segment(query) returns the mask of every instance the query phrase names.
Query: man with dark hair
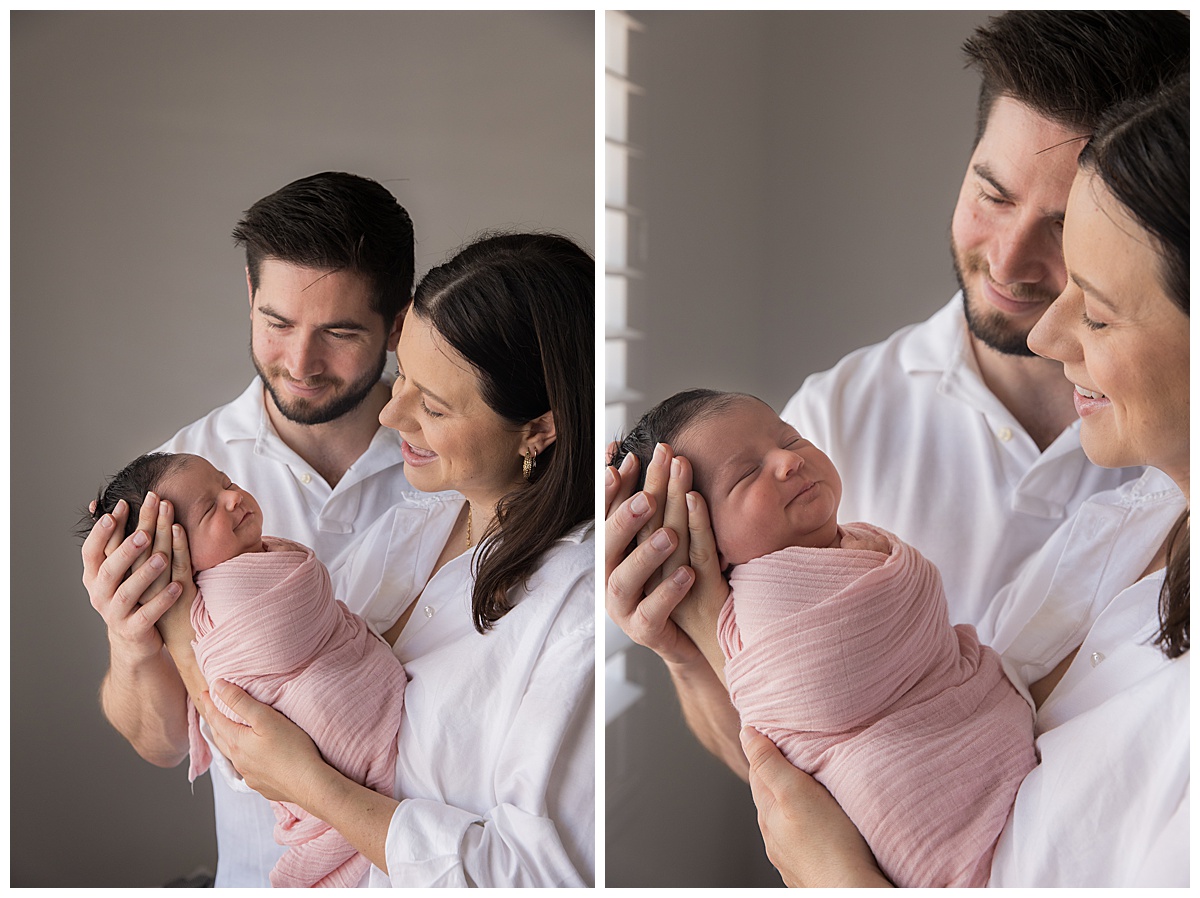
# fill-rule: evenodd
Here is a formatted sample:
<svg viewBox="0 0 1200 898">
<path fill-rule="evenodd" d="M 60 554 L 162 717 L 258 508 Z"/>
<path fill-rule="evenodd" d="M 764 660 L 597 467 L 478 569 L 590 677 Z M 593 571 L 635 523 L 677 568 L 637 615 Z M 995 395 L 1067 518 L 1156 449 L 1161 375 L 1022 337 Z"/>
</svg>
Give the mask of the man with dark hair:
<svg viewBox="0 0 1200 898">
<path fill-rule="evenodd" d="M 1066 285 L 1060 232 L 1078 155 L 1102 113 L 1127 98 L 1148 95 L 1188 65 L 1188 18 L 1173 12 L 1016 12 L 1005 13 L 977 30 L 964 45 L 967 62 L 982 75 L 975 143 L 952 218 L 950 244 L 961 292 L 929 320 L 901 330 L 883 343 L 852 353 L 831 370 L 811 376 L 786 406 L 782 416 L 840 462 L 846 483 L 844 509 L 849 520 L 868 520 L 909 539 L 941 569 L 954 622 L 978 623 L 989 602 L 1020 566 L 1086 499 L 1141 472 L 1098 468 L 1089 462 L 1079 446 L 1079 421 L 1061 364 L 1035 356 L 1026 345 L 1027 334 Z M 971 501 L 942 501 L 966 493 Z"/>
<path fill-rule="evenodd" d="M 414 280 L 413 225 L 407 212 L 381 184 L 352 174 L 326 171 L 294 182 L 253 204 L 233 232 L 234 241 L 245 248 L 251 327 L 251 357 L 259 375 L 240 396 L 178 432 L 156 451 L 199 455 L 257 496 L 274 535 L 307 545 L 331 570 L 341 555 L 406 489 L 399 435 L 379 425 L 378 415 L 390 397 L 390 381 L 382 377 L 388 352 L 395 350 Z M 136 626 L 137 605 L 121 613 L 114 602 L 103 611 L 110 640 L 110 666 L 100 689 L 104 715 L 144 758 L 159 766 L 175 766 L 188 755 L 186 692 L 155 628 Z M 212 772 L 218 848 L 217 886 L 269 886 L 268 874 L 283 850 L 273 839 L 275 816 L 267 800 L 247 789 L 236 790 L 225 775 Z"/>
<path fill-rule="evenodd" d="M 969 62 L 983 74 L 976 141 L 953 215 L 951 241 L 961 292 L 927 321 L 902 329 L 884 342 L 852 353 L 831 370 L 809 377 L 780 416 L 838 462 L 845 488 L 842 506 L 846 520 L 869 521 L 910 541 L 941 570 L 953 623 L 977 623 L 996 591 L 1014 577 L 1020 565 L 1088 498 L 1139 473 L 1096 468 L 1081 452 L 1071 384 L 1063 378 L 1061 364 L 1034 356 L 1025 347 L 1026 335 L 1066 284 L 1060 232 L 1078 155 L 1098 117 L 1116 103 L 1152 92 L 1188 66 L 1189 18 L 1178 12 L 1015 12 L 1001 15 L 976 32 L 965 45 Z M 696 580 L 685 567 L 656 587 L 652 599 L 640 601 L 650 575 L 673 551 L 669 540 L 650 544 L 609 572 L 607 603 L 610 615 L 634 640 L 655 650 L 668 665 L 689 725 L 703 744 L 745 779 L 749 768 L 738 738 L 739 722 L 723 685 L 694 646 L 666 616 Z M 608 523 L 610 565 L 617 533 L 652 533 L 662 519 L 663 500 L 654 511 L 633 508 Z M 666 482 L 665 468 L 648 472 L 647 481 Z M 623 483 L 609 493 L 629 495 Z"/>
</svg>

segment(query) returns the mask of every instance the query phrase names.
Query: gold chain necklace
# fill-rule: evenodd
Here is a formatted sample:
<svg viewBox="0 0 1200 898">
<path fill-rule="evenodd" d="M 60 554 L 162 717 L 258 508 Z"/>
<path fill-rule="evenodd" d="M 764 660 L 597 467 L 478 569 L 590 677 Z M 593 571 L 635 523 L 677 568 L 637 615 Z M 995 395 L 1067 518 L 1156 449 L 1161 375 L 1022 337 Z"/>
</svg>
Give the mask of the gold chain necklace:
<svg viewBox="0 0 1200 898">
<path fill-rule="evenodd" d="M 467 534 L 466 535 L 466 545 L 468 549 L 472 547 L 472 508 L 470 502 L 468 502 Z"/>
</svg>

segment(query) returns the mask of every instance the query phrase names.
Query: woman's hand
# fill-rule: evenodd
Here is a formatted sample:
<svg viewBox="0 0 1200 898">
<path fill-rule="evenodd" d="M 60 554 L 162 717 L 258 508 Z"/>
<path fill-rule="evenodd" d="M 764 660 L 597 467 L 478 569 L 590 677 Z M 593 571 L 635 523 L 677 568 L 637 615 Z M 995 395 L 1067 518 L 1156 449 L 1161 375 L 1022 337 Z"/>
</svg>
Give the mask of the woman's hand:
<svg viewBox="0 0 1200 898">
<path fill-rule="evenodd" d="M 121 538 L 129 511 L 126 502 L 120 502 L 112 514 L 106 514 L 93 526 L 81 549 L 84 568 L 82 580 L 94 608 L 105 621 L 114 657 L 132 664 L 156 658 L 164 644 L 155 626 L 162 614 L 175 603 L 182 591 L 182 584 L 172 581 L 172 508 L 150 492 L 143 504 L 136 531 L 127 538 Z"/>
<path fill-rule="evenodd" d="M 814 779 L 788 762 L 771 741 L 749 726 L 741 731 L 742 746 L 749 764 L 749 781 L 768 858 L 777 869 L 788 887 L 887 887 L 891 885 L 880 871 L 867 844 L 853 823 L 826 789 Z"/>
<path fill-rule="evenodd" d="M 681 543 L 675 531 L 662 527 L 663 516 L 658 510 L 666 507 L 671 456 L 670 447 L 660 444 L 648 469 L 644 490 L 630 495 L 637 476 L 637 458 L 629 454 L 619 470 L 609 466 L 606 472 L 606 493 L 607 511 L 605 541 L 606 610 L 614 622 L 634 641 L 653 650 L 669 663 L 688 665 L 702 659 L 698 649 L 669 617 L 690 587 L 695 575 L 688 566 L 677 566 L 665 579 L 660 571 L 667 559 L 679 559 L 675 552 Z"/>
<path fill-rule="evenodd" d="M 257 701 L 236 685 L 215 679 L 209 688 L 229 709 L 244 720 L 245 724 L 235 722 L 219 710 L 208 692 L 202 693 L 200 710 L 211 728 L 215 745 L 230 761 L 249 786 L 269 800 L 293 802 L 307 809 L 311 803 L 310 795 L 315 778 L 328 769 L 315 744 L 305 731 L 274 709 Z"/>
</svg>

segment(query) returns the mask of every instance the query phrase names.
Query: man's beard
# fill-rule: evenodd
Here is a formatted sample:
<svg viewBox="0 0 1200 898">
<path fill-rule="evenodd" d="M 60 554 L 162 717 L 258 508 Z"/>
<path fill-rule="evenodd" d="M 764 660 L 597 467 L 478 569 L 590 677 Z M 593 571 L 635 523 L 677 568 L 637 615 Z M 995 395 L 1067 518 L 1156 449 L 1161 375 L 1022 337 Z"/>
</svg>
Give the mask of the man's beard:
<svg viewBox="0 0 1200 898">
<path fill-rule="evenodd" d="M 981 274 L 985 277 L 990 277 L 986 262 L 979 256 L 974 254 L 960 255 L 952 239 L 951 248 L 955 274 L 963 297 L 963 306 L 968 327 L 972 335 L 986 345 L 1000 353 L 1031 358 L 1036 355 L 1029 349 L 1027 341 L 1032 324 L 1027 327 L 1015 325 L 1000 311 L 990 308 L 982 298 L 973 298 L 967 287 L 963 270 L 965 266 L 968 274 Z M 1052 301 L 1056 296 L 1042 297 Z M 1035 296 L 1035 291 L 1026 291 Z"/>
<path fill-rule="evenodd" d="M 334 395 L 320 404 L 300 397 L 281 395 L 274 385 L 274 379 L 290 379 L 285 371 L 279 368 L 265 369 L 251 348 L 251 357 L 256 370 L 270 395 L 276 407 L 287 420 L 302 425 L 324 424 L 337 419 L 358 408 L 369 395 L 380 380 L 386 361 L 386 351 L 381 351 L 378 364 L 358 381 L 348 387 L 344 387 L 343 381 L 333 378 L 319 378 L 304 383 L 308 386 L 328 385 L 334 387 Z"/>
</svg>

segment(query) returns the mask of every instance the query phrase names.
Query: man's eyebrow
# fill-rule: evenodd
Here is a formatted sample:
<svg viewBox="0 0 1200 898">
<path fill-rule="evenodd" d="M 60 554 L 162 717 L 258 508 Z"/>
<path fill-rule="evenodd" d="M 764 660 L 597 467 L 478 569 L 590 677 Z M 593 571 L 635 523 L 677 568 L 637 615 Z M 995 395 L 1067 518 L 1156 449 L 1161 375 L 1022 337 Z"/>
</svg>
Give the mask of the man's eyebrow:
<svg viewBox="0 0 1200 898">
<path fill-rule="evenodd" d="M 317 329 L 330 330 L 345 330 L 365 332 L 369 329 L 368 326 L 359 321 L 348 319 L 330 321 L 319 324 Z M 261 313 L 288 325 L 296 324 L 294 320 L 287 317 L 266 304 L 260 304 L 256 307 Z"/>
<path fill-rule="evenodd" d="M 977 176 L 984 180 L 1004 199 L 1011 202 L 1015 200 L 1012 193 L 1000 183 L 996 175 L 987 164 L 981 162 L 974 165 L 973 170 Z"/>
<path fill-rule="evenodd" d="M 977 176 L 987 182 L 1006 202 L 1017 202 L 1016 196 L 1002 184 L 993 170 L 985 162 L 975 163 L 972 169 Z M 1065 219 L 1065 209 L 1057 209 L 1043 207 L 1039 210 L 1045 218 L 1060 222 Z"/>
</svg>

